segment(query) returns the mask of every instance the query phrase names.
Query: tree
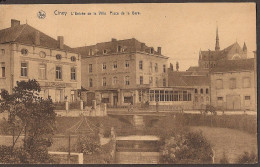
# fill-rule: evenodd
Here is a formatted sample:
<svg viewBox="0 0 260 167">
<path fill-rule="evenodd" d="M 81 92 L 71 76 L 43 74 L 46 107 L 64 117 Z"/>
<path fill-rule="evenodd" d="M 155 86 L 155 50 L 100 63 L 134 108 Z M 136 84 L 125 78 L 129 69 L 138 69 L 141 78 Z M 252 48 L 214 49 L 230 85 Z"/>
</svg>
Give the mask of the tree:
<svg viewBox="0 0 260 167">
<path fill-rule="evenodd" d="M 51 146 L 52 142 L 52 136 L 54 135 L 55 125 L 55 121 L 56 115 L 54 111 L 54 107 L 51 98 L 45 99 L 41 98 L 38 94 L 41 90 L 39 83 L 35 80 L 29 80 L 27 81 L 23 81 L 17 82 L 17 86 L 13 88 L 13 92 L 14 93 L 10 94 L 5 90 L 1 92 L 2 99 L 0 102 L 0 112 L 7 111 L 9 112 L 9 119 L 11 124 L 15 124 L 15 122 L 21 122 L 22 126 L 15 140 L 15 134 L 13 129 L 13 144 L 12 148 L 14 149 L 15 143 L 22 133 L 24 134 L 24 143 L 23 148 L 31 157 L 28 163 L 45 162 L 48 160 L 48 153 L 47 148 Z"/>
</svg>

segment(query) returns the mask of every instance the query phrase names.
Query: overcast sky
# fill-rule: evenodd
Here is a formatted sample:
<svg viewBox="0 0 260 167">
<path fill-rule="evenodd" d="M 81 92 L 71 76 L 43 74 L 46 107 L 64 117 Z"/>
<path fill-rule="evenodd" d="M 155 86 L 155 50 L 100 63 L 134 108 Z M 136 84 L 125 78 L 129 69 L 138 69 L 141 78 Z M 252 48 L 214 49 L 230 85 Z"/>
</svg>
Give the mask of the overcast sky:
<svg viewBox="0 0 260 167">
<path fill-rule="evenodd" d="M 52 37 L 56 39 L 59 35 L 64 36 L 65 44 L 72 47 L 76 47 L 95 44 L 99 42 L 105 42 L 115 38 L 119 40 L 131 38 L 135 38 L 149 46 L 157 47 L 161 46 L 163 55 L 170 57 L 169 61 L 175 64 L 178 60 L 180 64 L 180 70 L 185 70 L 190 66 L 195 66 L 198 62 L 198 56 L 199 50 L 214 50 L 217 24 L 219 28 L 220 48 L 222 49 L 227 47 L 237 41 L 242 48 L 245 40 L 247 45 L 250 57 L 252 57 L 252 51 L 256 50 L 256 12 L 254 3 L 180 3 L 178 4 L 103 4 L 59 5 L 0 5 L 0 29 L 10 27 L 10 20 L 15 19 L 20 20 L 22 24 L 27 23 Z M 106 15 L 99 15 L 71 16 L 70 13 L 75 11 L 80 12 L 94 12 L 105 11 Z M 140 15 L 110 15 L 110 11 L 115 12 L 140 12 Z M 37 12 L 41 10 L 46 11 L 46 19 L 38 19 Z M 61 15 L 55 15 L 54 10 L 61 12 L 67 12 L 67 16 Z"/>
</svg>

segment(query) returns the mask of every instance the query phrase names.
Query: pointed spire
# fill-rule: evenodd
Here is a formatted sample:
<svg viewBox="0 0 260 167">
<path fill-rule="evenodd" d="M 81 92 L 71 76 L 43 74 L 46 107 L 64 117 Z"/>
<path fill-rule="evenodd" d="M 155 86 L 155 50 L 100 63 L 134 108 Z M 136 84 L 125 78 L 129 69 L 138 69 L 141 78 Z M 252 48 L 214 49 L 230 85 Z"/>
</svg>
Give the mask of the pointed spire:
<svg viewBox="0 0 260 167">
<path fill-rule="evenodd" d="M 218 31 L 218 27 L 217 25 L 216 32 L 216 39 L 215 50 L 218 51 L 220 50 L 219 41 Z"/>
<path fill-rule="evenodd" d="M 244 41 L 243 50 L 245 52 L 247 52 L 247 47 L 245 42 Z"/>
</svg>

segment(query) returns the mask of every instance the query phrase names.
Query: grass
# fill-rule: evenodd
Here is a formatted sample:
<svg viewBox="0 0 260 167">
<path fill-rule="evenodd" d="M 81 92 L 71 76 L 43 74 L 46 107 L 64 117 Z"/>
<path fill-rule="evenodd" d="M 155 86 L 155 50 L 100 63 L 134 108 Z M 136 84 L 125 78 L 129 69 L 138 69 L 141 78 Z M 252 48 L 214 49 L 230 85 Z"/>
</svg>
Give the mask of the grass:
<svg viewBox="0 0 260 167">
<path fill-rule="evenodd" d="M 223 156 L 224 151 L 228 159 L 229 163 L 236 163 L 237 158 L 246 151 L 249 152 L 253 152 L 257 153 L 257 136 L 255 135 L 244 132 L 237 130 L 225 128 L 218 128 L 204 127 L 202 126 L 194 127 L 195 126 L 191 127 L 191 130 L 196 131 L 202 131 L 203 135 L 208 139 L 212 146 L 215 152 L 215 163 L 219 163 L 220 160 Z"/>
</svg>

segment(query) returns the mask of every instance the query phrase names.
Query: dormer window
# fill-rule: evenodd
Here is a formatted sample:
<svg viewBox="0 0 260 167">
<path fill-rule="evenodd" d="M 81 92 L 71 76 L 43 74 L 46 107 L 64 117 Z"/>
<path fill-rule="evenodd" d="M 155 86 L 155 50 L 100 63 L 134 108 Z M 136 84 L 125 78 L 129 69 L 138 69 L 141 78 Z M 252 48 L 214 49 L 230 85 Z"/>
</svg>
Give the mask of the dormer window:
<svg viewBox="0 0 260 167">
<path fill-rule="evenodd" d="M 25 56 L 28 55 L 28 50 L 26 49 L 21 49 L 22 56 L 23 55 Z"/>
<path fill-rule="evenodd" d="M 122 47 L 120 46 L 118 46 L 117 49 L 118 52 L 122 52 Z"/>
<path fill-rule="evenodd" d="M 72 56 L 71 59 L 72 62 L 75 62 L 76 61 L 76 57 L 74 56 Z"/>
<path fill-rule="evenodd" d="M 103 54 L 107 54 L 107 50 L 105 48 L 103 51 Z"/>
<path fill-rule="evenodd" d="M 59 54 L 57 54 L 56 57 L 57 60 L 61 60 L 62 56 Z"/>
</svg>

